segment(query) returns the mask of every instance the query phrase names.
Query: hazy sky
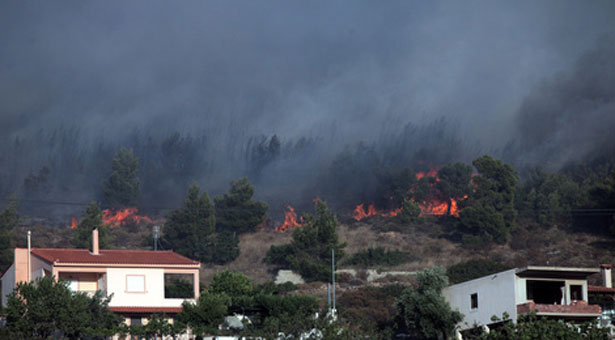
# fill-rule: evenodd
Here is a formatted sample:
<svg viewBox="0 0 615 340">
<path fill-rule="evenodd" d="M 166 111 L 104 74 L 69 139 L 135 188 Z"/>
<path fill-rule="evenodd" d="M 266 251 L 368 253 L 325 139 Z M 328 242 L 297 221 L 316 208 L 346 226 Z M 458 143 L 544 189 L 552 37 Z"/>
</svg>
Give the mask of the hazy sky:
<svg viewBox="0 0 615 340">
<path fill-rule="evenodd" d="M 513 130 L 513 119 L 525 97 L 540 83 L 572 68 L 579 56 L 596 44 L 597 38 L 615 32 L 615 1 L 160 1 L 4 1 L 0 3 L 0 123 L 2 134 L 20 135 L 61 124 L 71 124 L 91 132 L 111 136 L 137 126 L 164 134 L 175 129 L 249 135 L 278 133 L 283 139 L 336 131 L 338 140 L 350 142 L 371 137 L 407 122 L 422 123 L 443 116 L 454 119 L 463 133 L 489 145 L 501 145 L 509 139 Z"/>
</svg>

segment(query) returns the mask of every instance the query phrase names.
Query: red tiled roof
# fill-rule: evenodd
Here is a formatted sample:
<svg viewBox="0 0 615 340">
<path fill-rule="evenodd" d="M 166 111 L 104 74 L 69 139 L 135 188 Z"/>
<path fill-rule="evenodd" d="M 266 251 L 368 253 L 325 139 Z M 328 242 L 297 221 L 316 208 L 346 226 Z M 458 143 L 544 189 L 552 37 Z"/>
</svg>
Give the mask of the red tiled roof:
<svg viewBox="0 0 615 340">
<path fill-rule="evenodd" d="M 139 265 L 199 265 L 200 263 L 183 256 L 172 251 L 157 251 L 135 250 L 109 250 L 105 249 L 101 250 L 99 255 L 94 255 L 87 249 L 68 249 L 46 248 L 34 248 L 31 253 L 49 262 L 60 264 L 116 264 Z"/>
<path fill-rule="evenodd" d="M 173 314 L 182 312 L 182 307 L 109 307 L 110 310 L 116 313 L 160 313 Z"/>
<path fill-rule="evenodd" d="M 588 285 L 588 292 L 591 293 L 606 293 L 615 294 L 615 288 L 610 288 L 602 286 L 598 286 Z"/>
</svg>

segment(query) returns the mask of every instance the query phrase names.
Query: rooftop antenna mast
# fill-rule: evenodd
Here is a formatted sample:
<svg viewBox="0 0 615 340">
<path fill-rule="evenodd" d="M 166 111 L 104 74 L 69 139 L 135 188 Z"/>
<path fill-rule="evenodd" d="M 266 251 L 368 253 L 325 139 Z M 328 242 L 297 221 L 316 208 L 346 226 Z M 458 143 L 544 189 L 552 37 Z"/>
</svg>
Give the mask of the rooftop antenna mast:
<svg viewBox="0 0 615 340">
<path fill-rule="evenodd" d="M 153 228 L 153 235 L 154 247 L 154 251 L 156 251 L 158 250 L 158 246 L 159 232 L 160 228 L 158 225 L 154 225 Z"/>
</svg>

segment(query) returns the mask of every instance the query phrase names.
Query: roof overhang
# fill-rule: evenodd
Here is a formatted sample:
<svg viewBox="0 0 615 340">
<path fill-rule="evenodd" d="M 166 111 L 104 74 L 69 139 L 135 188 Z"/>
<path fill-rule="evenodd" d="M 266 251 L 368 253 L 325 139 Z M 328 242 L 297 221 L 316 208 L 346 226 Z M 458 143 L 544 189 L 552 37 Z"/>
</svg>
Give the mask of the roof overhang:
<svg viewBox="0 0 615 340">
<path fill-rule="evenodd" d="M 113 312 L 121 314 L 148 314 L 159 313 L 172 314 L 176 314 L 181 312 L 183 308 L 181 307 L 136 307 L 132 306 L 128 307 L 120 306 L 115 307 L 111 306 L 108 308 Z"/>
<path fill-rule="evenodd" d="M 128 264 L 106 263 L 70 263 L 55 261 L 57 262 L 53 262 L 53 266 L 57 268 L 66 267 L 86 267 L 109 268 L 162 268 L 185 269 L 200 269 L 200 264 L 196 264 L 188 265 L 184 264 L 180 265 L 175 264 Z"/>
<path fill-rule="evenodd" d="M 567 267 L 539 266 L 530 266 L 523 268 L 516 269 L 516 275 L 525 278 L 544 278 L 567 279 L 587 279 L 588 276 L 599 273 L 601 269 L 595 268 Z"/>
</svg>

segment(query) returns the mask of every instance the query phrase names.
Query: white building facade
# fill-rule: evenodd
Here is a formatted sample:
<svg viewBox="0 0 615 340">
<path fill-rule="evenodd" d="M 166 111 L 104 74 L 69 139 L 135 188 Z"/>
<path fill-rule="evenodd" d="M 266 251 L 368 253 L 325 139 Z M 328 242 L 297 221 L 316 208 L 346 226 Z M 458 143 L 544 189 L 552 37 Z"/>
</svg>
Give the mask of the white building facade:
<svg viewBox="0 0 615 340">
<path fill-rule="evenodd" d="M 450 286 L 444 289 L 443 294 L 452 308 L 457 310 L 464 314 L 464 318 L 458 326 L 461 331 L 479 326 L 489 326 L 497 322 L 493 320 L 494 316 L 501 319 L 505 313 L 510 320 L 517 320 L 518 316 L 534 311 L 537 315 L 572 320 L 592 320 L 598 318 L 601 314 L 601 306 L 588 304 L 588 288 L 587 277 L 599 272 L 599 269 L 587 268 L 571 268 L 531 266 L 529 267 L 512 269 Z"/>
</svg>

